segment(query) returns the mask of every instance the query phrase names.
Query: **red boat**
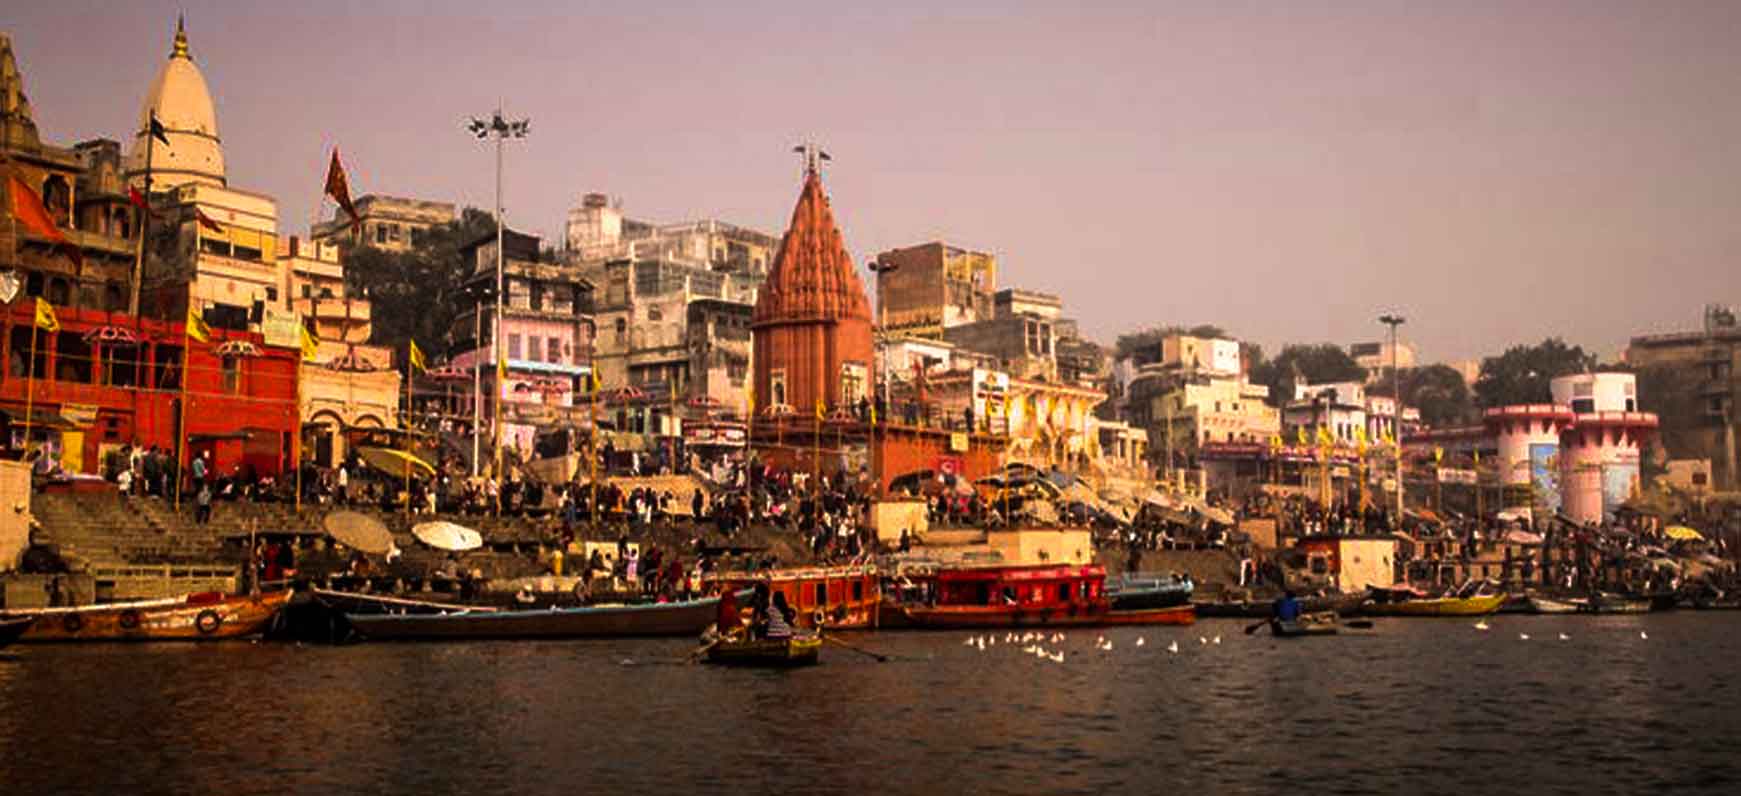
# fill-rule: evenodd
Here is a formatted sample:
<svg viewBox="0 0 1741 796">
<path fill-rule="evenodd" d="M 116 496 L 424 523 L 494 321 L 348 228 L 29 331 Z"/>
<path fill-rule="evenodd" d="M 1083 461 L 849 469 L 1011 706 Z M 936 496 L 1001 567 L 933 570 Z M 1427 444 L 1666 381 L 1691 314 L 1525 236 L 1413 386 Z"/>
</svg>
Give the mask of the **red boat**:
<svg viewBox="0 0 1741 796">
<path fill-rule="evenodd" d="M 1103 620 L 1103 624 L 1110 625 L 1190 625 L 1195 623 L 1196 617 L 1195 607 L 1188 603 L 1183 605 L 1160 608 L 1117 610 L 1108 611 Z"/>
<path fill-rule="evenodd" d="M 772 591 L 783 592 L 789 605 L 798 612 L 797 625 L 802 628 L 835 629 L 865 629 L 875 627 L 879 617 L 879 605 L 882 601 L 881 578 L 875 566 L 857 566 L 787 569 L 764 572 L 723 572 L 711 577 L 708 582 L 736 590 L 751 589 L 758 583 L 768 584 Z"/>
<path fill-rule="evenodd" d="M 1031 566 L 974 566 L 939 570 L 933 574 L 907 578 L 906 602 L 883 602 L 883 626 L 942 629 L 1099 625 L 1105 622 L 1111 605 L 1104 591 L 1105 569 L 1099 565 L 1039 565 Z"/>
</svg>

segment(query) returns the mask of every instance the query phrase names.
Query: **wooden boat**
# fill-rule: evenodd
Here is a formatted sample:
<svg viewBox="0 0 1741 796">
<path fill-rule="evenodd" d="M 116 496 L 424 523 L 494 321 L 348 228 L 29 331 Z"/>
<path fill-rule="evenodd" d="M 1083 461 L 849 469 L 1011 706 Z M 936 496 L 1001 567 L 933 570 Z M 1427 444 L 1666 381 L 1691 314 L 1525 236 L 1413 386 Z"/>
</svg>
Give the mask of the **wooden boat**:
<svg viewBox="0 0 1741 796">
<path fill-rule="evenodd" d="M 1640 598 L 1608 593 L 1600 593 L 1588 600 L 1583 608 L 1583 612 L 1602 614 L 1636 614 L 1647 613 L 1652 610 L 1652 601 L 1648 598 Z"/>
<path fill-rule="evenodd" d="M 1334 613 L 1316 613 L 1314 614 L 1302 614 L 1298 619 L 1286 621 L 1273 618 L 1269 624 L 1272 635 L 1279 638 L 1291 638 L 1312 636 L 1333 635 L 1339 631 L 1339 619 Z"/>
<path fill-rule="evenodd" d="M 1273 615 L 1272 601 L 1241 600 L 1237 601 L 1206 601 L 1194 603 L 1197 615 L 1204 617 L 1262 619 Z M 1369 597 L 1367 592 L 1310 596 L 1299 598 L 1303 613 L 1331 612 L 1343 616 L 1359 614 Z"/>
<path fill-rule="evenodd" d="M 9 619 L 0 619 L 0 649 L 19 639 L 32 624 L 36 621 L 36 617 L 21 617 Z"/>
<path fill-rule="evenodd" d="M 763 572 L 724 572 L 711 576 L 706 583 L 739 590 L 750 589 L 757 583 L 766 583 L 773 592 L 784 592 L 788 605 L 797 611 L 796 626 L 800 628 L 865 629 L 877 626 L 882 599 L 881 576 L 874 565 L 786 569 Z"/>
<path fill-rule="evenodd" d="M 420 600 L 381 595 L 317 588 L 309 590 L 310 597 L 334 610 L 348 614 L 435 614 L 461 612 L 495 612 L 501 609 L 490 606 L 482 606 L 431 600 Z"/>
<path fill-rule="evenodd" d="M 1105 569 L 1098 565 L 997 565 L 948 568 L 918 578 L 920 584 L 907 590 L 910 595 L 923 594 L 922 601 L 883 602 L 882 626 L 928 629 L 950 629 L 1101 625 L 1111 607 L 1104 591 Z"/>
<path fill-rule="evenodd" d="M 1527 600 L 1531 613 L 1540 614 L 1564 614 L 1577 613 L 1586 609 L 1587 601 L 1579 599 L 1558 599 L 1545 597 L 1537 595 L 1530 595 Z"/>
<path fill-rule="evenodd" d="M 37 620 L 19 637 L 22 642 L 198 640 L 231 639 L 261 634 L 293 595 L 291 591 L 277 591 L 256 595 L 226 596 L 214 593 L 188 595 L 176 598 L 67 608 L 50 608 L 14 613 L 8 616 L 28 616 Z"/>
<path fill-rule="evenodd" d="M 1196 609 L 1187 603 L 1170 607 L 1138 609 L 1111 609 L 1104 615 L 1102 624 L 1109 625 L 1190 625 L 1196 622 Z"/>
<path fill-rule="evenodd" d="M 1188 577 L 1182 578 L 1154 573 L 1126 573 L 1116 578 L 1108 578 L 1105 585 L 1107 594 L 1114 610 L 1154 609 L 1175 607 L 1189 603 L 1195 585 Z"/>
<path fill-rule="evenodd" d="M 713 597 L 689 601 L 632 605 L 609 605 L 548 609 L 487 611 L 456 610 L 445 613 L 397 614 L 345 614 L 346 619 L 359 634 L 368 640 L 480 640 L 487 639 L 694 636 L 715 624 L 719 597 Z M 748 600 L 748 591 L 739 594 L 739 601 Z"/>
<path fill-rule="evenodd" d="M 818 664 L 822 637 L 817 632 L 801 632 L 787 638 L 769 639 L 732 638 L 716 642 L 707 650 L 705 661 L 712 664 L 746 667 L 786 668 Z"/>
<path fill-rule="evenodd" d="M 1508 598 L 1504 593 L 1463 597 L 1457 596 L 1406 599 L 1398 602 L 1369 602 L 1363 608 L 1369 614 L 1382 616 L 1429 617 L 1459 617 L 1482 616 L 1494 613 Z"/>
</svg>

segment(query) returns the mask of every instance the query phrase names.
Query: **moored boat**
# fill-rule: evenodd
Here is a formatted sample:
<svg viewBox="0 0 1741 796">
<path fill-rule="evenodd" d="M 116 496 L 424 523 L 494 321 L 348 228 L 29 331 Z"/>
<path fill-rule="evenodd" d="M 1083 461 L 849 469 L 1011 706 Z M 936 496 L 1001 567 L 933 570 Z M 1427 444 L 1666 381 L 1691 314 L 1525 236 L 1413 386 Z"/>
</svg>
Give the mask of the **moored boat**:
<svg viewBox="0 0 1741 796">
<path fill-rule="evenodd" d="M 928 629 L 953 629 L 1049 626 L 1081 626 L 1102 624 L 1111 607 L 1104 591 L 1104 568 L 1098 565 L 994 565 L 951 568 L 915 578 L 919 585 L 906 590 L 911 594 L 926 595 L 921 599 L 883 603 L 883 626 Z"/>
<path fill-rule="evenodd" d="M 1560 599 L 1545 597 L 1538 595 L 1530 595 L 1527 600 L 1531 613 L 1540 614 L 1566 614 L 1575 613 L 1585 610 L 1588 601 L 1577 599 Z"/>
<path fill-rule="evenodd" d="M 717 641 L 708 648 L 705 659 L 708 663 L 728 666 L 780 668 L 814 665 L 818 663 L 822 639 L 817 632 L 802 632 L 785 638 L 761 639 L 731 638 Z"/>
<path fill-rule="evenodd" d="M 19 638 L 23 642 L 206 640 L 241 638 L 262 633 L 293 595 L 289 590 L 251 595 L 229 596 L 213 593 L 187 595 L 176 598 L 64 608 L 49 608 L 10 613 L 0 618 L 27 617 L 36 619 Z"/>
<path fill-rule="evenodd" d="M 789 604 L 797 613 L 796 626 L 803 628 L 860 629 L 875 627 L 879 618 L 879 606 L 882 601 L 881 578 L 876 567 L 871 564 L 839 567 L 819 567 L 777 570 L 762 572 L 724 572 L 709 577 L 707 582 L 723 588 L 748 589 L 759 583 L 767 584 L 771 593 L 783 591 Z"/>
<path fill-rule="evenodd" d="M 482 640 L 486 639 L 695 636 L 715 623 L 719 596 L 678 602 L 528 610 L 481 611 L 458 609 L 445 613 L 399 614 L 345 614 L 347 620 L 360 635 L 369 640 Z M 749 597 L 746 591 L 739 595 L 740 600 Z"/>
<path fill-rule="evenodd" d="M 1484 616 L 1495 612 L 1508 598 L 1503 594 L 1481 596 L 1422 598 L 1389 603 L 1368 603 L 1365 608 L 1367 613 L 1380 616 L 1424 617 L 1457 617 Z"/>
<path fill-rule="evenodd" d="M 1123 610 L 1119 609 L 1109 610 L 1104 616 L 1102 624 L 1109 625 L 1190 625 L 1196 622 L 1196 609 L 1187 603 L 1168 607 Z"/>
<path fill-rule="evenodd" d="M 1189 578 L 1155 573 L 1126 573 L 1116 578 L 1108 578 L 1105 585 L 1113 610 L 1158 609 L 1183 605 L 1189 602 L 1195 586 Z"/>
<path fill-rule="evenodd" d="M 1585 612 L 1601 614 L 1636 614 L 1647 613 L 1652 610 L 1652 601 L 1648 598 L 1643 598 L 1607 593 L 1599 593 L 1590 599 L 1583 608 Z"/>
<path fill-rule="evenodd" d="M 0 649 L 15 641 L 37 620 L 33 617 L 20 617 L 11 619 L 0 619 Z"/>
</svg>

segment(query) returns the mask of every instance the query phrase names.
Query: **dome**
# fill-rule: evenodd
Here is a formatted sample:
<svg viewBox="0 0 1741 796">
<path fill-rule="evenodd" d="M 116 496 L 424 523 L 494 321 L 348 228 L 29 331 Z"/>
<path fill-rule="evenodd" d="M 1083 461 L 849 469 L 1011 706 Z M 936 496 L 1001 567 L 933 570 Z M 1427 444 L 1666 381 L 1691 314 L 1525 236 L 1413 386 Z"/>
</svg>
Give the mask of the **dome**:
<svg viewBox="0 0 1741 796">
<path fill-rule="evenodd" d="M 226 168 L 213 103 L 203 75 L 190 56 L 185 32 L 179 22 L 172 52 L 150 87 L 140 111 L 127 169 L 129 180 L 143 180 L 145 154 L 149 149 L 151 176 L 157 188 L 193 182 L 202 182 L 219 185 L 226 184 Z M 168 144 L 159 139 L 148 146 L 150 116 L 153 109 L 164 128 Z"/>
</svg>

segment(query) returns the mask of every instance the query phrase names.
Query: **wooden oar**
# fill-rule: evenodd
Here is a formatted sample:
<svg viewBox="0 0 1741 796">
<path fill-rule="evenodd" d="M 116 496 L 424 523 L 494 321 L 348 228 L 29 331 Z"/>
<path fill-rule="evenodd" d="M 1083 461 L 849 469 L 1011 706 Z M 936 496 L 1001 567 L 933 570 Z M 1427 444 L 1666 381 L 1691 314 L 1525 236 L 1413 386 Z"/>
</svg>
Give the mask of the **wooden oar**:
<svg viewBox="0 0 1741 796">
<path fill-rule="evenodd" d="M 823 640 L 840 646 L 875 659 L 880 663 L 888 662 L 888 657 L 847 643 L 831 636 L 821 635 Z"/>
<path fill-rule="evenodd" d="M 1371 620 L 1359 619 L 1342 622 L 1342 627 L 1357 629 L 1373 629 L 1374 624 Z"/>
<path fill-rule="evenodd" d="M 1249 636 L 1255 633 L 1258 629 L 1267 625 L 1273 620 L 1267 618 L 1244 628 L 1244 633 Z"/>
</svg>

